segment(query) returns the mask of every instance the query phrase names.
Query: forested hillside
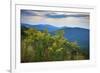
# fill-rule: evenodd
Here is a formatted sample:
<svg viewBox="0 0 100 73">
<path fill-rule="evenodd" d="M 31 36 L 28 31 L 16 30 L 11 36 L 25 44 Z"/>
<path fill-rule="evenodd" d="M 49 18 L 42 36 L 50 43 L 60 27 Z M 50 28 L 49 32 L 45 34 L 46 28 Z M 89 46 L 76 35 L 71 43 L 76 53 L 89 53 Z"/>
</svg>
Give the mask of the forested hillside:
<svg viewBox="0 0 100 73">
<path fill-rule="evenodd" d="M 51 61 L 57 61 L 72 60 L 82 60 L 87 59 L 87 55 L 83 52 L 82 51 L 80 48 L 80 46 L 76 43 L 78 42 L 70 42 L 66 39 L 64 37 L 64 30 L 55 31 L 57 32 L 53 35 L 50 34 L 47 29 L 46 29 L 42 31 L 40 31 L 34 28 L 31 28 L 21 27 L 21 61 L 22 63 L 29 62 L 36 62 Z"/>
</svg>

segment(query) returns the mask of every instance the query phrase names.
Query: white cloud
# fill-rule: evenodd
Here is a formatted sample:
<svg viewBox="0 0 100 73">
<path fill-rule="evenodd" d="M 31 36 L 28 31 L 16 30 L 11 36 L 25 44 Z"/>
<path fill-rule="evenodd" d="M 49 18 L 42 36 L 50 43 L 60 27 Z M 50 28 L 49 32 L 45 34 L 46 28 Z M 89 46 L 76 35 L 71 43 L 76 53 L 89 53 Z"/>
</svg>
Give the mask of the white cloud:
<svg viewBox="0 0 100 73">
<path fill-rule="evenodd" d="M 90 15 L 87 13 L 78 13 L 64 12 L 34 12 L 39 15 L 37 16 L 22 16 L 21 22 L 23 23 L 27 23 L 35 25 L 33 24 L 37 25 L 35 24 L 40 24 L 40 23 L 53 25 L 58 27 L 67 26 L 72 27 L 76 27 L 87 28 L 88 30 L 89 26 L 89 17 L 88 16 L 86 17 L 72 17 L 58 18 L 54 19 L 56 18 L 51 18 L 45 17 L 45 14 L 49 13 L 50 15 L 50 13 L 53 14 L 62 15 L 60 14 L 73 15 Z"/>
</svg>

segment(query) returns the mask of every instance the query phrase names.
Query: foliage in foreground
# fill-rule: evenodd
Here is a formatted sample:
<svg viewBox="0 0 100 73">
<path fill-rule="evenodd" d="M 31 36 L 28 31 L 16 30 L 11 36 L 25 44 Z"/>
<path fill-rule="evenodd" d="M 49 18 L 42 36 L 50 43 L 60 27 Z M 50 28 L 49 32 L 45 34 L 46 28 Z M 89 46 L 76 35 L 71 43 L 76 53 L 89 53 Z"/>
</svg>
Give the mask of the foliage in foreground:
<svg viewBox="0 0 100 73">
<path fill-rule="evenodd" d="M 86 58 L 85 54 L 81 51 L 79 46 L 78 46 L 76 42 L 70 42 L 66 39 L 63 37 L 64 33 L 64 31 L 63 30 L 57 31 L 55 35 L 50 35 L 52 34 L 48 33 L 48 30 L 40 31 L 37 30 L 32 28 L 23 28 L 25 29 L 21 29 L 21 61 L 22 63 L 27 62 L 35 62 L 50 61 L 56 61 L 71 60 L 82 60 L 86 59 Z"/>
</svg>

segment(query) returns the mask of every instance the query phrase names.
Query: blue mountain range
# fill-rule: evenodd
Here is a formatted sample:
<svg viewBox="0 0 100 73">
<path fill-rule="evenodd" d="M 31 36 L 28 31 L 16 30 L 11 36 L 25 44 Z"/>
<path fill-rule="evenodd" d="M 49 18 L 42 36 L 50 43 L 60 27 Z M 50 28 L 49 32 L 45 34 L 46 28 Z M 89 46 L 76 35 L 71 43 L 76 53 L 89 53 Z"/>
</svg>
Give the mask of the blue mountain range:
<svg viewBox="0 0 100 73">
<path fill-rule="evenodd" d="M 61 28 L 58 28 L 58 27 L 46 24 L 41 24 L 35 25 L 23 24 L 21 25 L 24 26 L 28 28 L 34 28 L 40 30 L 48 29 L 49 32 L 56 31 L 57 30 Z"/>
<path fill-rule="evenodd" d="M 79 46 L 80 46 L 83 51 L 85 50 L 88 54 L 89 50 L 89 29 L 82 28 L 76 27 L 71 28 L 73 27 L 64 27 L 66 26 L 62 27 L 58 27 L 46 24 L 30 25 L 31 24 L 21 24 L 22 28 L 24 25 L 24 27 L 29 28 L 34 28 L 40 31 L 45 30 L 43 29 L 48 29 L 48 32 L 52 34 L 55 34 L 55 31 L 62 30 L 64 30 L 64 37 L 70 41 L 71 42 L 77 42 Z"/>
</svg>

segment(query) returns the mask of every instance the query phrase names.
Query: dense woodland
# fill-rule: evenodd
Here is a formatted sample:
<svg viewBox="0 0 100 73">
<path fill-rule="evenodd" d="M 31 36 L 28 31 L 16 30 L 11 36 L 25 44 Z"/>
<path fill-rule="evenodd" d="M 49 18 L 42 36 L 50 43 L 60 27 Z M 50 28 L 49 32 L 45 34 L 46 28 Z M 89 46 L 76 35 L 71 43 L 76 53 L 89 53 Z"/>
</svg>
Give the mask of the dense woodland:
<svg viewBox="0 0 100 73">
<path fill-rule="evenodd" d="M 26 27 L 22 28 L 21 26 L 21 61 L 22 63 L 31 62 L 37 62 L 52 61 L 57 61 L 72 60 L 82 60 L 86 59 L 86 57 L 85 53 L 84 53 L 80 50 L 80 46 L 78 46 L 77 42 L 70 42 L 66 39 L 64 37 L 64 32 L 63 30 L 55 31 L 57 32 L 53 35 L 50 34 L 46 28 L 44 31 L 40 31 L 34 28 L 35 29 L 31 28 L 24 28 Z"/>
</svg>

